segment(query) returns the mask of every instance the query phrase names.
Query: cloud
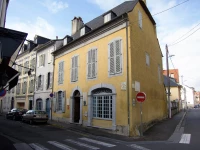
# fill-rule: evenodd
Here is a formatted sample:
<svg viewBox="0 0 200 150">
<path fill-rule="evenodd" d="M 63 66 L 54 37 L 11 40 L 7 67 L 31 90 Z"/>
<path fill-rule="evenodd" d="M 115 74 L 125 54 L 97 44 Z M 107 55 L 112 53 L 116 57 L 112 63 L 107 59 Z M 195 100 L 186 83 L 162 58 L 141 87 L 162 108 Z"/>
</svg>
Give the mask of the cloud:
<svg viewBox="0 0 200 150">
<path fill-rule="evenodd" d="M 56 35 L 56 32 L 54 27 L 44 19 L 40 17 L 37 17 L 36 21 L 35 22 L 25 21 L 27 22 L 22 22 L 22 21 L 18 19 L 17 21 L 13 21 L 12 24 L 6 24 L 6 28 L 8 28 L 24 32 L 28 33 L 28 35 L 27 39 L 33 40 L 35 35 L 38 35 L 43 36 L 49 38 L 55 39 Z"/>
<path fill-rule="evenodd" d="M 68 3 L 64 2 L 60 0 L 61 1 L 56 0 L 58 1 L 54 0 L 55 1 L 51 0 L 44 0 L 42 3 L 43 6 L 48 8 L 49 11 L 53 13 L 57 13 L 57 12 L 65 9 L 68 8 Z"/>
<path fill-rule="evenodd" d="M 107 10 L 111 9 L 116 6 L 125 1 L 126 0 L 87 0 L 90 2 L 95 4 L 99 6 L 101 10 L 102 9 L 104 11 L 109 11 Z"/>
</svg>

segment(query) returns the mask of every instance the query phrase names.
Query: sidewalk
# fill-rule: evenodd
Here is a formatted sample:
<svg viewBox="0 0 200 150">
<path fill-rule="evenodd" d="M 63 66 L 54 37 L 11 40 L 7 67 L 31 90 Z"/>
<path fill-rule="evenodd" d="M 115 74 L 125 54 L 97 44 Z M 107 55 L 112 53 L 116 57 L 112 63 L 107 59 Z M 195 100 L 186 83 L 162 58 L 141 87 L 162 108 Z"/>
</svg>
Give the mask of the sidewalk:
<svg viewBox="0 0 200 150">
<path fill-rule="evenodd" d="M 90 134 L 96 136 L 100 136 L 114 139 L 119 140 L 130 142 L 137 141 L 164 141 L 168 140 L 175 130 L 176 127 L 179 123 L 183 116 L 184 112 L 181 112 L 177 114 L 170 119 L 166 119 L 156 124 L 149 129 L 143 134 L 145 136 L 141 137 L 128 137 L 110 133 L 106 132 L 109 130 L 100 129 L 98 128 L 88 127 L 84 127 L 80 125 L 75 124 L 65 123 L 54 121 L 48 121 L 49 123 L 50 124 L 56 127 L 57 127 L 73 131 L 77 132 L 82 133 Z"/>
</svg>

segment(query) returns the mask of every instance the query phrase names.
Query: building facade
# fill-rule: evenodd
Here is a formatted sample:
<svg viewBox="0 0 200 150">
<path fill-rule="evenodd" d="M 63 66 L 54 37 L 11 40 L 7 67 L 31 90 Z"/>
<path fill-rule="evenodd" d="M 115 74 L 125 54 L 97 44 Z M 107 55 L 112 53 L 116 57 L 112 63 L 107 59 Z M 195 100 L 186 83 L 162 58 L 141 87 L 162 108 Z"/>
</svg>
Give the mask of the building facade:
<svg viewBox="0 0 200 150">
<path fill-rule="evenodd" d="M 63 42 L 62 40 L 53 40 L 55 41 L 50 41 L 46 43 L 40 47 L 36 49 L 37 64 L 36 69 L 36 81 L 35 85 L 34 104 L 34 109 L 39 110 L 45 110 L 50 117 L 51 115 L 51 99 L 50 94 L 52 93 L 53 79 L 53 57 L 51 53 L 62 46 Z"/>
<path fill-rule="evenodd" d="M 182 93 L 182 97 L 186 97 L 185 98 L 186 105 L 185 103 L 186 107 L 187 108 L 193 108 L 195 104 L 195 92 L 194 88 L 187 86 L 188 85 L 183 85 L 184 91 Z"/>
<path fill-rule="evenodd" d="M 162 55 L 157 38 L 156 32 L 155 23 L 143 0 L 127 1 L 100 16 L 85 24 L 80 17 L 75 17 L 72 21 L 72 36 L 66 36 L 63 42 L 63 47 L 53 53 L 55 58 L 54 68 L 53 97 L 53 120 L 82 124 L 84 126 L 96 127 L 108 129 L 112 132 L 129 136 L 139 135 L 140 121 L 140 104 L 135 100 L 136 94 L 140 91 L 145 92 L 147 96 L 146 100 L 143 104 L 143 110 L 144 128 L 148 126 L 152 121 L 165 118 L 167 114 L 166 93 L 163 85 L 162 66 Z"/>
<path fill-rule="evenodd" d="M 9 0 L 0 0 L 0 27 L 5 27 L 6 17 L 7 9 L 9 2 Z"/>
<path fill-rule="evenodd" d="M 3 97 L 2 108 L 4 109 L 2 109 L 4 113 L 9 111 L 12 108 L 17 108 L 32 109 L 34 104 L 33 101 L 35 85 L 35 77 L 36 57 L 36 51 L 35 51 L 40 45 L 45 43 L 49 41 L 50 40 L 40 36 L 35 35 L 34 41 L 30 41 L 26 44 L 24 44 L 18 55 L 18 56 L 13 67 L 16 70 L 20 73 L 18 81 L 17 86 L 12 89 L 9 91 L 7 91 L 7 94 Z"/>
</svg>

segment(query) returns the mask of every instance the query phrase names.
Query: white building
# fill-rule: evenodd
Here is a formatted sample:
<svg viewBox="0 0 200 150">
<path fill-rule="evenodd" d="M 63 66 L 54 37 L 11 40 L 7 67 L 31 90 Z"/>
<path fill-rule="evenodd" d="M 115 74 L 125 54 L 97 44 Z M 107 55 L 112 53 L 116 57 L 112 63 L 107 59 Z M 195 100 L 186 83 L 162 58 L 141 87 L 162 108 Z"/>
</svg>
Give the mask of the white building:
<svg viewBox="0 0 200 150">
<path fill-rule="evenodd" d="M 6 15 L 8 5 L 9 1 L 10 0 L 0 0 L 0 27 L 5 27 Z"/>
<path fill-rule="evenodd" d="M 194 88 L 190 87 L 186 86 L 188 85 L 183 85 L 183 87 L 181 93 L 181 98 L 183 101 L 183 106 L 190 108 L 194 107 L 195 101 Z"/>
<path fill-rule="evenodd" d="M 50 94 L 52 93 L 53 77 L 53 57 L 51 53 L 62 46 L 63 44 L 63 40 L 52 40 L 44 44 L 37 49 L 36 50 L 37 63 L 36 72 L 36 81 L 34 99 L 34 109 L 39 110 L 44 110 L 49 114 L 47 115 L 51 116 L 51 99 Z"/>
</svg>

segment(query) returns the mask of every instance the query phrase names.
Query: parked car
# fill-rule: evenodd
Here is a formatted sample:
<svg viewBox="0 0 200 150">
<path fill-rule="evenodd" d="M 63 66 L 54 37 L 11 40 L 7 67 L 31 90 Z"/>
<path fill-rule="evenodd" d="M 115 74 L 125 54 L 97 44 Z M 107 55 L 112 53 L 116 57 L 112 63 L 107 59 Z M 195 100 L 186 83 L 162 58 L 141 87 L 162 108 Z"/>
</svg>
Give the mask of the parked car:
<svg viewBox="0 0 200 150">
<path fill-rule="evenodd" d="M 25 109 L 17 108 L 13 108 L 13 109 L 9 111 L 6 115 L 6 119 L 20 120 L 21 120 L 23 114 L 24 114 L 28 111 Z"/>
<path fill-rule="evenodd" d="M 37 110 L 30 110 L 26 112 L 27 113 L 22 116 L 22 121 L 25 122 L 30 122 L 28 123 L 32 124 L 36 122 L 40 122 L 47 123 L 48 119 L 48 116 L 45 111 Z"/>
</svg>

